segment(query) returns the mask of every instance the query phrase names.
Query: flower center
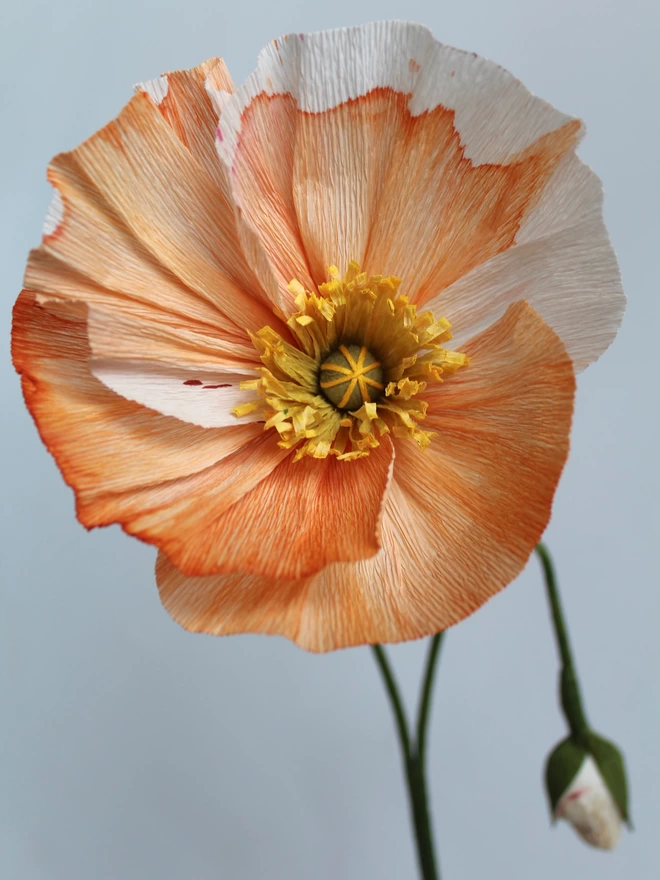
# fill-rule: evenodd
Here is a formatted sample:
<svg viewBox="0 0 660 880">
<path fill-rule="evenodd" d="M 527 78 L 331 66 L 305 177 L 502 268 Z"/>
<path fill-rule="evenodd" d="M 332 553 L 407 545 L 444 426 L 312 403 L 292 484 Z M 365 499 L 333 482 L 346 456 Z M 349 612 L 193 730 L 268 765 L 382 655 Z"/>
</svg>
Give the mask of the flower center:
<svg viewBox="0 0 660 880">
<path fill-rule="evenodd" d="M 321 365 L 320 386 L 325 396 L 339 409 L 356 410 L 364 403 L 369 403 L 380 397 L 384 389 L 382 382 L 383 374 L 381 365 L 365 346 L 351 345 L 342 345 L 327 356 Z"/>
<path fill-rule="evenodd" d="M 443 318 L 436 320 L 430 310 L 418 315 L 415 306 L 398 293 L 400 278 L 361 274 L 358 264 L 351 262 L 343 279 L 335 266 L 328 269 L 329 280 L 315 291 L 306 291 L 296 279 L 289 284 L 298 310 L 286 322 L 296 342 L 293 346 L 267 325 L 251 338 L 262 359 L 261 377 L 241 384 L 242 389 L 255 391 L 255 399 L 233 409 L 237 417 L 256 411 L 263 412 L 266 430 L 276 430 L 280 447 L 296 449 L 295 461 L 307 455 L 322 459 L 332 454 L 346 461 L 366 456 L 384 433 L 410 437 L 422 449 L 427 447 L 434 435 L 418 426 L 426 415 L 427 403 L 421 396 L 430 383 L 438 383 L 469 362 L 467 356 L 442 347 L 451 337 L 449 322 Z"/>
</svg>

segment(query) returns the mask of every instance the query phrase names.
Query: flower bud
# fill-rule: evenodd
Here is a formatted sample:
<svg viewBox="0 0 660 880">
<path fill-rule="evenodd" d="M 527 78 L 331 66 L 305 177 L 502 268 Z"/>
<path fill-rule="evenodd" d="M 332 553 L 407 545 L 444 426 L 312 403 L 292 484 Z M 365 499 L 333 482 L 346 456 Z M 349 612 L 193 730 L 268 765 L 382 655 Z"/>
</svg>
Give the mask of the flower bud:
<svg viewBox="0 0 660 880">
<path fill-rule="evenodd" d="M 591 732 L 586 732 L 578 739 L 570 737 L 560 743 L 551 754 L 546 764 L 546 785 L 553 819 L 563 818 L 570 822 L 583 839 L 593 846 L 608 850 L 614 849 L 618 842 L 622 821 L 628 821 L 627 784 L 622 755 L 615 745 Z"/>
</svg>

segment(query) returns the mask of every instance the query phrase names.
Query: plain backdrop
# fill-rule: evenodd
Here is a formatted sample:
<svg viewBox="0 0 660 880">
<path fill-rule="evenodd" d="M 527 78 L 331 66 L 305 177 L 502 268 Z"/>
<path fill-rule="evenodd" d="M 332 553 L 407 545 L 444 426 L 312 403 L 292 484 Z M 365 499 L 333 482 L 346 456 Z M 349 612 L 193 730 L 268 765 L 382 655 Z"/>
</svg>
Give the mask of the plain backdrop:
<svg viewBox="0 0 660 880">
<path fill-rule="evenodd" d="M 590 850 L 564 824 L 551 829 L 540 777 L 545 755 L 565 731 L 556 700 L 557 661 L 539 571 L 534 560 L 518 580 L 445 639 L 429 740 L 433 816 L 444 880 L 553 880 L 557 877 L 650 880 L 659 877 L 660 765 L 658 524 L 659 244 L 659 22 L 655 0 L 468 0 L 454 3 L 417 0 L 338 0 L 322 5 L 300 0 L 222 2 L 206 0 L 26 0 L 4 5 L 0 24 L 2 225 L 2 514 L 0 874 L 6 880 L 402 880 L 416 876 L 402 776 L 390 712 L 368 647 L 315 657 L 276 637 L 196 637 L 181 630 L 161 608 L 153 578 L 154 551 L 112 528 L 88 534 L 74 519 L 72 495 L 38 438 L 9 362 L 9 317 L 29 248 L 37 244 L 50 194 L 44 171 L 52 155 L 76 145 L 119 112 L 137 81 L 221 54 L 239 83 L 251 70 L 261 46 L 278 35 L 389 18 L 406 18 L 427 24 L 440 40 L 494 59 L 559 108 L 586 119 L 588 134 L 579 151 L 605 181 L 607 219 L 630 302 L 623 327 L 613 347 L 580 378 L 571 456 L 560 485 L 547 538 L 555 556 L 590 716 L 596 729 L 622 746 L 628 759 L 635 829 L 612 855 Z M 415 698 L 425 645 L 416 642 L 390 651 L 410 706 Z"/>
</svg>

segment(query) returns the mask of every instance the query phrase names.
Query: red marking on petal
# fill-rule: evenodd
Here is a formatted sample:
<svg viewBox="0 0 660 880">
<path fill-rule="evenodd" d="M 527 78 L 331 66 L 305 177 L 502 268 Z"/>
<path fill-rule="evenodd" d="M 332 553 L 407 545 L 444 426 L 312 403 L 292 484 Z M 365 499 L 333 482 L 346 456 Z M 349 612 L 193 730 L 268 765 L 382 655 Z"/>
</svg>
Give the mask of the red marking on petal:
<svg viewBox="0 0 660 880">
<path fill-rule="evenodd" d="M 209 389 L 215 389 L 222 388 L 231 387 L 231 384 L 216 384 L 214 385 L 206 385 L 204 386 L 204 390 Z"/>
<path fill-rule="evenodd" d="M 203 384 L 204 383 L 200 380 L 194 379 L 184 380 L 183 384 L 187 386 L 199 386 Z"/>
<path fill-rule="evenodd" d="M 216 129 L 216 133 L 218 140 L 222 142 L 223 140 L 223 135 L 221 130 L 219 126 Z"/>
<path fill-rule="evenodd" d="M 565 797 L 564 800 L 568 802 L 569 801 L 577 800 L 586 793 L 589 791 L 588 787 L 582 787 L 584 788 L 577 789 Z"/>
</svg>

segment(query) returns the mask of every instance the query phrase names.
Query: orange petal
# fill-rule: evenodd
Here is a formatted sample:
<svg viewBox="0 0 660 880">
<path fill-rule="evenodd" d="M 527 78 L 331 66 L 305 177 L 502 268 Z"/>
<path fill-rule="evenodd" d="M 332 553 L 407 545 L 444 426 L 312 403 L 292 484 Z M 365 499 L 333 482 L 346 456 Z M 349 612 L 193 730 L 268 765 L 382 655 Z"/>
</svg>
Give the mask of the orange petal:
<svg viewBox="0 0 660 880">
<path fill-rule="evenodd" d="M 267 255 L 252 225 L 235 207 L 228 168 L 218 157 L 215 145 L 221 106 L 228 93 L 233 92 L 233 83 L 225 64 L 221 59 L 214 58 L 193 69 L 171 72 L 137 87 L 148 92 L 157 105 L 160 112 L 182 142 L 198 160 L 223 196 L 225 209 L 229 217 L 233 212 L 236 231 L 236 245 L 238 250 L 242 250 L 247 263 L 274 305 L 281 309 L 291 298 L 285 287 L 278 291 L 277 281 Z M 247 289 L 258 290 L 259 284 Z M 289 274 L 286 284 L 294 276 Z"/>
<path fill-rule="evenodd" d="M 230 428 L 207 430 L 150 411 L 113 393 L 91 375 L 84 313 L 77 317 L 69 312 L 55 313 L 36 304 L 33 292 L 23 291 L 15 304 L 12 340 L 12 354 L 15 367 L 21 376 L 26 403 L 36 423 L 43 441 L 55 458 L 67 483 L 75 489 L 78 518 L 87 527 L 119 522 L 125 526 L 122 510 L 133 493 L 146 487 L 155 495 L 182 479 L 210 468 L 220 460 L 263 436 L 262 425 L 249 424 Z"/>
<path fill-rule="evenodd" d="M 96 191 L 122 220 L 135 238 L 164 266 L 193 291 L 216 306 L 239 327 L 259 329 L 270 312 L 257 298 L 260 292 L 267 303 L 267 298 L 245 261 L 237 238 L 233 211 L 199 163 L 176 137 L 146 93 L 140 92 L 128 103 L 119 116 L 72 152 L 53 159 L 49 178 L 60 190 L 64 203 L 64 225 L 67 218 L 67 207 L 76 207 L 75 196 L 81 194 L 79 190 L 67 196 L 59 180 L 67 173 L 72 184 L 80 186 L 84 179 L 94 187 L 90 199 Z"/>
<path fill-rule="evenodd" d="M 399 641 L 435 633 L 466 617 L 518 575 L 548 522 L 553 495 L 567 455 L 575 383 L 571 361 L 558 337 L 525 302 L 512 306 L 501 321 L 466 346 L 472 363 L 429 395 L 429 414 L 425 424 L 439 433 L 424 453 L 406 440 L 398 441 L 393 484 L 384 504 L 379 554 L 355 563 L 334 563 L 311 577 L 291 581 L 236 574 L 190 579 L 161 556 L 157 571 L 162 600 L 170 614 L 187 629 L 214 633 L 263 632 L 284 635 L 309 650 L 324 651 L 356 644 Z"/>
<path fill-rule="evenodd" d="M 88 527 L 120 522 L 125 531 L 163 549 L 181 568 L 195 575 L 241 568 L 277 576 L 301 576 L 339 559 L 360 559 L 377 552 L 380 505 L 391 474 L 392 448 L 387 438 L 368 458 L 351 463 L 307 458 L 294 464 L 290 452 L 277 446 L 275 432 L 264 432 L 261 424 L 205 430 L 154 413 L 110 392 L 90 374 L 84 318 L 65 313 L 56 314 L 35 304 L 33 293 L 25 291 L 15 306 L 13 341 L 14 363 L 23 380 L 24 395 L 45 443 L 55 457 L 67 482 L 76 490 L 78 518 Z M 185 390 L 204 395 L 198 385 Z"/>
<path fill-rule="evenodd" d="M 400 22 L 381 22 L 353 28 L 306 35 L 289 35 L 268 45 L 261 54 L 255 72 L 225 101 L 220 122 L 220 154 L 234 171 L 234 190 L 240 205 L 251 213 L 269 251 L 277 252 L 277 238 L 283 223 L 297 242 L 301 236 L 314 280 L 324 279 L 326 265 L 337 264 L 343 272 L 349 259 L 357 259 L 368 271 L 403 276 L 412 295 L 430 295 L 488 256 L 510 245 L 523 215 L 530 208 L 562 153 L 574 146 L 580 125 L 530 94 L 516 79 L 492 62 L 439 44 L 424 27 Z M 278 209 L 272 220 L 258 220 L 266 200 Z"/>
<path fill-rule="evenodd" d="M 206 78 L 218 85 L 218 64 L 206 64 L 195 70 L 171 74 L 158 106 L 146 92 L 140 92 L 115 120 L 74 151 L 55 157 L 47 175 L 57 191 L 47 219 L 42 247 L 31 255 L 25 285 L 41 293 L 93 303 L 109 313 L 132 308 L 138 326 L 153 317 L 213 334 L 229 348 L 250 350 L 244 329 L 256 330 L 274 321 L 267 292 L 261 286 L 242 251 L 240 221 L 229 192 L 228 175 L 214 151 L 215 113 L 205 87 Z"/>
<path fill-rule="evenodd" d="M 544 188 L 560 161 L 577 143 L 581 124 L 574 120 L 532 142 L 524 151 L 510 156 L 506 162 L 478 165 L 467 157 L 456 123 L 454 110 L 439 106 L 420 116 L 410 116 L 405 95 L 400 97 L 398 111 L 391 114 L 398 133 L 390 148 L 389 172 L 384 181 L 364 261 L 365 271 L 388 273 L 395 272 L 405 280 L 401 290 L 421 305 L 475 267 L 512 246 L 525 216 L 538 201 Z M 383 99 L 378 92 L 360 100 L 376 102 Z"/>
<path fill-rule="evenodd" d="M 254 480 L 246 493 L 244 481 L 249 480 L 254 458 L 258 450 L 254 446 L 250 456 L 238 453 L 217 466 L 228 471 L 221 485 L 217 485 L 212 468 L 205 480 L 190 480 L 172 509 L 178 525 L 166 542 L 156 541 L 180 570 L 191 576 L 233 571 L 252 572 L 272 578 L 298 578 L 318 571 L 330 563 L 345 560 L 354 561 L 375 555 L 379 549 L 380 514 L 391 476 L 393 450 L 388 438 L 383 438 L 382 444 L 367 457 L 353 462 L 339 462 L 334 456 L 319 460 L 307 457 L 295 463 L 291 454 L 257 484 Z M 240 499 L 231 491 L 235 481 L 240 487 Z M 161 526 L 151 517 L 147 527 Z M 146 520 L 143 516 L 138 525 L 142 529 Z"/>
<path fill-rule="evenodd" d="M 625 304 L 617 262 L 602 217 L 602 186 L 595 174 L 574 155 L 569 155 L 560 163 L 534 209 L 523 219 L 514 246 L 474 268 L 425 304 L 432 312 L 450 317 L 454 337 L 453 346 L 460 349 L 465 341 L 497 320 L 512 302 L 525 298 L 562 338 L 578 372 L 599 357 L 612 341 L 622 320 Z"/>
<path fill-rule="evenodd" d="M 42 248 L 31 252 L 26 272 L 26 282 L 31 289 L 38 292 L 39 303 L 57 302 L 63 307 L 69 304 L 75 311 L 81 303 L 87 305 L 89 343 L 94 357 L 160 361 L 165 364 L 215 369 L 219 367 L 255 366 L 258 361 L 254 347 L 245 333 L 229 323 L 219 311 L 200 298 L 195 298 L 183 287 L 169 289 L 154 277 L 143 298 L 138 281 L 130 294 L 119 293 L 96 283 Z M 135 279 L 130 261 L 125 265 L 127 284 Z"/>
<path fill-rule="evenodd" d="M 287 288 L 288 283 L 295 278 L 309 290 L 314 287 L 296 214 L 293 170 L 295 133 L 299 114 L 289 96 L 274 96 L 270 99 L 264 95 L 252 103 L 243 116 L 240 148 L 234 159 L 232 168 L 234 196 L 246 220 L 257 232 L 278 281 L 282 297 L 292 303 L 292 298 Z M 218 131 L 222 132 L 224 111 Z M 325 266 L 322 278 L 316 280 L 325 280 Z"/>
<path fill-rule="evenodd" d="M 205 169 L 207 174 L 224 195 L 225 200 L 231 215 L 231 205 L 229 181 L 225 166 L 218 159 L 215 144 L 218 116 L 209 93 L 209 88 L 231 92 L 234 88 L 233 81 L 223 59 L 213 58 L 192 69 L 168 72 L 157 79 L 139 84 L 135 89 L 147 92 L 178 138 Z"/>
<path fill-rule="evenodd" d="M 437 43 L 424 27 L 398 22 L 382 22 L 349 29 L 283 37 L 264 48 L 252 77 L 223 103 L 220 154 L 234 170 L 234 191 L 239 202 L 250 211 L 272 259 L 285 248 L 297 257 L 279 272 L 324 280 L 326 265 L 337 264 L 343 273 L 349 259 L 357 259 L 366 271 L 403 277 L 402 292 L 449 318 L 461 343 L 499 318 L 510 303 L 527 298 L 564 340 L 578 370 L 599 356 L 614 337 L 625 306 L 617 266 L 602 220 L 602 197 L 598 180 L 574 155 L 582 130 L 580 124 L 532 95 L 513 76 L 485 59 Z M 531 245 L 518 255 L 516 246 Z"/>
</svg>

